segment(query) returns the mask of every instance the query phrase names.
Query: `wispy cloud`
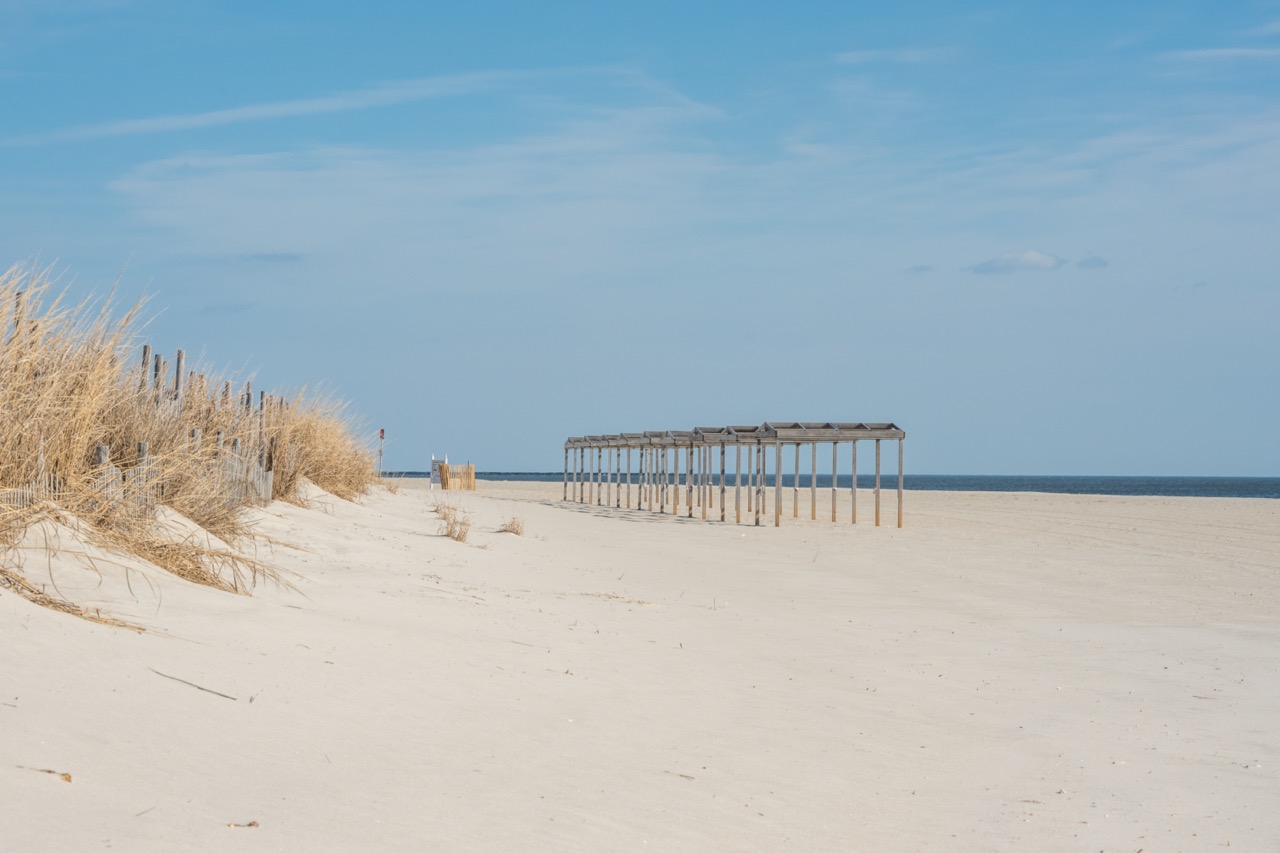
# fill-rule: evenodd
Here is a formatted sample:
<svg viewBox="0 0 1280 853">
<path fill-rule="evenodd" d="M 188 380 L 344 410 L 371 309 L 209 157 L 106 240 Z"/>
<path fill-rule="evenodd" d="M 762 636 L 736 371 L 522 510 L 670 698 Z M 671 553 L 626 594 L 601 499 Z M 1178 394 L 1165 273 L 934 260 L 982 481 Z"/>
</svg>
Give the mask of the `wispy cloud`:
<svg viewBox="0 0 1280 853">
<path fill-rule="evenodd" d="M 2 144 L 12 146 L 35 145 L 57 142 L 164 133 L 294 117 L 370 109 L 430 99 L 471 94 L 528 76 L 519 72 L 479 72 L 392 82 L 368 88 L 319 97 L 270 102 L 210 111 L 107 122 L 0 140 Z"/>
<path fill-rule="evenodd" d="M 1029 249 L 1021 252 L 1003 254 L 966 268 L 967 270 L 976 274 L 991 275 L 1007 274 L 1022 270 L 1041 271 L 1057 270 L 1068 262 L 1064 259 L 1033 249 Z"/>
<path fill-rule="evenodd" d="M 302 262 L 304 255 L 294 252 L 260 252 L 256 253 L 248 253 L 240 256 L 240 260 L 251 263 L 278 264 L 288 264 Z"/>
<path fill-rule="evenodd" d="M 1255 36 L 1269 36 L 1280 35 L 1280 20 L 1274 20 L 1251 30 L 1247 34 Z"/>
<path fill-rule="evenodd" d="M 948 51 L 936 49 L 869 49 L 842 52 L 836 55 L 836 62 L 844 64 L 898 63 L 913 64 L 933 62 L 948 58 L 952 54 Z"/>
<path fill-rule="evenodd" d="M 1234 47 L 1230 48 L 1220 48 L 1200 49 L 1170 52 L 1165 54 L 1167 58 L 1186 61 L 1200 61 L 1209 62 L 1243 60 L 1255 61 L 1280 59 L 1280 48 L 1257 48 Z"/>
</svg>

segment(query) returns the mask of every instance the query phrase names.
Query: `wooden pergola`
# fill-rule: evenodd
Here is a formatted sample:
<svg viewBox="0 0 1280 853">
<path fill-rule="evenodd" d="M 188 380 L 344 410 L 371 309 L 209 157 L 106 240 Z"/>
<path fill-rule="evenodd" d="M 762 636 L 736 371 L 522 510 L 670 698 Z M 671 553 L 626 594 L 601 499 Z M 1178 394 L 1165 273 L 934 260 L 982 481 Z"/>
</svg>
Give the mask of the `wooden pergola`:
<svg viewBox="0 0 1280 853">
<path fill-rule="evenodd" d="M 635 477 L 635 508 L 677 515 L 683 510 L 692 519 L 696 508 L 704 521 L 718 508 L 720 521 L 727 521 L 728 447 L 734 447 L 733 483 L 735 523 L 742 523 L 744 474 L 746 482 L 746 510 L 758 527 L 771 510 L 775 526 L 780 526 L 783 515 L 783 453 L 787 445 L 794 447 L 794 472 L 792 480 L 792 518 L 799 518 L 802 447 L 808 446 L 808 485 L 810 518 L 817 520 L 817 488 L 819 444 L 831 446 L 831 521 L 837 521 L 839 501 L 838 479 L 841 444 L 849 443 L 851 479 L 850 494 L 850 522 L 857 524 L 857 442 L 875 441 L 874 513 L 876 526 L 881 525 L 881 441 L 897 441 L 897 527 L 903 527 L 903 446 L 906 432 L 893 423 L 833 422 L 767 422 L 758 426 L 699 427 L 691 429 L 570 437 L 564 444 L 564 500 L 601 506 L 633 508 L 633 473 Z M 773 455 L 773 485 L 768 487 L 768 462 Z M 742 465 L 745 447 L 748 464 Z"/>
</svg>

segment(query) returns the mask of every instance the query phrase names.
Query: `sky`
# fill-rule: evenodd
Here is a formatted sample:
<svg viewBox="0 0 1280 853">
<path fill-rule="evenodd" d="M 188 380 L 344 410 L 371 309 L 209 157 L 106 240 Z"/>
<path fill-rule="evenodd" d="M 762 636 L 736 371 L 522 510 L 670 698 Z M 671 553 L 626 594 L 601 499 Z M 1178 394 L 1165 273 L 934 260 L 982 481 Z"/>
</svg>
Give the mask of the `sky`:
<svg viewBox="0 0 1280 853">
<path fill-rule="evenodd" d="M 365 437 L 385 428 L 387 470 L 420 470 L 441 454 L 488 471 L 560 470 L 566 436 L 783 421 L 892 421 L 905 429 L 908 473 L 1280 476 L 1280 1 L 1075 2 L 584 2 L 189 2 L 185 0 L 0 0 L 0 263 L 48 267 L 73 298 L 146 299 L 146 339 L 166 354 L 180 347 L 214 369 L 253 375 L 256 388 L 324 388 L 348 401 Z"/>
</svg>

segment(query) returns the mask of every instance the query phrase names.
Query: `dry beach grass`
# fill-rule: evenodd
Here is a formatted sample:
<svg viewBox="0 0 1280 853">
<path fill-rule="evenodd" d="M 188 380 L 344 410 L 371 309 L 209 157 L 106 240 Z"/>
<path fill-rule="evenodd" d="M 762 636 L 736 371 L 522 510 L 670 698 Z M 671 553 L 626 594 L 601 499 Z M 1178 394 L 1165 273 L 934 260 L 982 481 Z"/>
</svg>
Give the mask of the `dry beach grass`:
<svg viewBox="0 0 1280 853">
<path fill-rule="evenodd" d="M 330 397 L 299 393 L 264 408 L 261 419 L 225 390 L 229 378 L 193 369 L 180 406 L 137 369 L 139 310 L 135 307 L 117 318 L 109 301 L 68 306 L 54 291 L 48 272 L 15 266 L 0 276 L 0 502 L 0 545 L 11 555 L 0 567 L 9 587 L 32 600 L 47 604 L 56 594 L 33 594 L 13 563 L 14 551 L 37 522 L 64 526 L 72 519 L 82 526 L 78 532 L 111 549 L 143 558 L 188 580 L 231 591 L 246 591 L 262 579 L 277 577 L 269 566 L 228 545 L 247 535 L 242 512 L 249 502 L 236 473 L 218 460 L 234 444 L 249 448 L 265 434 L 274 439 L 273 499 L 301 502 L 300 484 L 309 479 L 335 495 L 354 498 L 376 479 L 371 454 L 354 436 L 342 405 Z M 157 503 L 191 524 L 190 535 L 176 537 L 156 521 Z M 107 446 L 110 464 L 131 474 L 125 487 L 106 479 L 96 454 L 98 446 Z M 140 442 L 149 447 L 145 460 L 139 456 Z"/>
</svg>

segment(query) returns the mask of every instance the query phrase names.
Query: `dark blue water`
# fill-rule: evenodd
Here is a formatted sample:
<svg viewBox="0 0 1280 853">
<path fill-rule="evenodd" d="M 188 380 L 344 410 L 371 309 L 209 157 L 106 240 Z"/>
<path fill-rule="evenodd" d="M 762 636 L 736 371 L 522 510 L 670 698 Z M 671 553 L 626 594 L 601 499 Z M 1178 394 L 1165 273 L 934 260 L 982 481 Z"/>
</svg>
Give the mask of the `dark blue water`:
<svg viewBox="0 0 1280 853">
<path fill-rule="evenodd" d="M 936 475 L 908 474 L 904 476 L 904 485 L 909 490 L 1035 492 L 1097 495 L 1239 497 L 1280 499 L 1280 478 L 1200 477 L 971 475 Z M 562 482 L 564 472 L 478 472 L 478 479 L 538 482 Z M 886 472 L 882 477 L 882 488 L 896 489 L 896 472 Z M 873 488 L 875 475 L 858 474 L 858 488 Z M 429 476 L 426 472 L 387 472 L 385 476 L 418 478 Z M 818 474 L 817 483 L 819 489 L 831 489 L 831 475 Z M 850 475 L 840 475 L 837 479 L 837 488 L 850 488 Z M 783 488 L 793 488 L 793 475 L 784 472 Z M 809 488 L 808 474 L 800 474 L 800 488 Z M 774 481 L 771 474 L 766 480 L 771 487 Z M 727 482 L 734 483 L 731 473 Z"/>
</svg>

